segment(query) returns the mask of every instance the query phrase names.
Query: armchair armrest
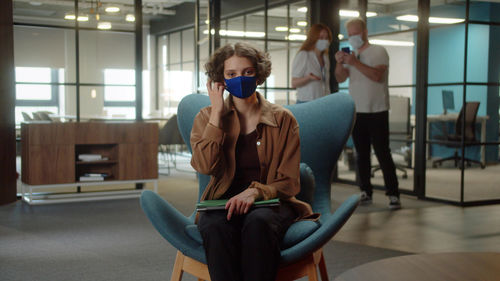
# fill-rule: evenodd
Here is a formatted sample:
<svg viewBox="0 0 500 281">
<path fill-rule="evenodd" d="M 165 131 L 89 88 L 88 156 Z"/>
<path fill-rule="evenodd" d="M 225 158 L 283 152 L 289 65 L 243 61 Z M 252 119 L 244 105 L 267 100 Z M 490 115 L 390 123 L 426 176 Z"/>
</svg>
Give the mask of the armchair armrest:
<svg viewBox="0 0 500 281">
<path fill-rule="evenodd" d="M 143 210 L 150 221 L 160 234 L 171 244 L 185 255 L 203 262 L 205 261 L 205 255 L 203 246 L 189 236 L 186 231 L 186 227 L 190 225 L 194 225 L 193 221 L 182 214 L 171 205 L 157 194 L 149 190 L 146 190 L 141 193 L 140 203 Z"/>
</svg>

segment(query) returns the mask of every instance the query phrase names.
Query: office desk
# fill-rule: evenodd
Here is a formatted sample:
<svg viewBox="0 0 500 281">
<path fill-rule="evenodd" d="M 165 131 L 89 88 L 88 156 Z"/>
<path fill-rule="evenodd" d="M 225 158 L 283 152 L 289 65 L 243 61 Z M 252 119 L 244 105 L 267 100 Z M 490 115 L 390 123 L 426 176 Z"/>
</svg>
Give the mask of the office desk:
<svg viewBox="0 0 500 281">
<path fill-rule="evenodd" d="M 364 280 L 377 281 L 381 280 L 386 281 L 441 281 L 445 280 L 490 281 L 495 281 L 499 280 L 500 272 L 500 253 L 488 252 L 463 252 L 459 253 L 446 253 L 426 254 L 408 255 L 384 259 L 364 264 L 346 271 L 336 278 L 334 281 L 355 281 Z"/>
<path fill-rule="evenodd" d="M 426 140 L 429 140 L 429 130 L 431 122 L 456 122 L 457 118 L 458 118 L 458 114 L 454 113 L 452 114 L 430 115 L 427 116 L 427 125 Z M 476 116 L 476 123 L 481 123 L 481 129 L 480 142 L 486 142 L 486 122 L 489 118 L 489 116 Z M 483 165 L 485 165 L 485 146 L 481 144 L 480 148 L 481 160 L 480 160 Z M 427 159 L 430 159 L 430 145 L 431 144 L 427 143 Z"/>
</svg>

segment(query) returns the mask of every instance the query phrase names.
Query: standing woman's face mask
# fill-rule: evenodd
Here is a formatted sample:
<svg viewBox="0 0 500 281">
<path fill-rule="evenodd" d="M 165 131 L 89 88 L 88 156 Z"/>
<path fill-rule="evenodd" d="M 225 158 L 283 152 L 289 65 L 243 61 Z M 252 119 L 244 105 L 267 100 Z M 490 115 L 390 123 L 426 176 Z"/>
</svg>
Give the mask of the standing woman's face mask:
<svg viewBox="0 0 500 281">
<path fill-rule="evenodd" d="M 320 39 L 316 41 L 316 46 L 315 44 L 316 49 L 320 50 L 318 51 L 323 51 L 328 48 L 329 44 L 329 41 L 324 39 Z"/>
<path fill-rule="evenodd" d="M 329 47 L 329 40 L 328 31 L 323 29 L 320 33 L 317 42 L 316 40 L 315 48 L 321 52 L 325 50 Z"/>
<path fill-rule="evenodd" d="M 248 58 L 244 57 L 239 57 L 235 55 L 227 59 L 224 63 L 224 79 L 227 91 L 232 95 L 239 98 L 247 98 L 253 95 L 255 92 L 257 85 L 256 69 Z"/>
</svg>

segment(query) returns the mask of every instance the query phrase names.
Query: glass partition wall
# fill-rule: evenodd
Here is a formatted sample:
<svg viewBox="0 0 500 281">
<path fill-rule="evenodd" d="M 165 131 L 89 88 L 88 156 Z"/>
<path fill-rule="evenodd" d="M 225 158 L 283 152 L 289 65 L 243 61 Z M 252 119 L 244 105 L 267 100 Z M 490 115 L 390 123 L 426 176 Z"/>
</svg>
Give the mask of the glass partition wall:
<svg viewBox="0 0 500 281">
<path fill-rule="evenodd" d="M 231 5 L 222 5 L 219 34 L 221 39 L 221 45 L 242 41 L 250 43 L 269 52 L 273 65 L 273 72 L 264 85 L 259 86 L 258 90 L 271 101 L 280 104 L 295 104 L 295 91 L 291 86 L 290 67 L 292 60 L 305 37 L 308 24 L 307 15 L 307 1 L 297 1 L 284 4 L 269 5 L 266 12 L 265 5 L 266 1 L 253 1 L 253 5 L 244 9 L 236 8 Z M 198 14 L 199 31 L 197 38 L 194 25 L 157 35 L 157 47 L 160 66 L 158 83 L 160 107 L 169 114 L 176 114 L 176 105 L 184 95 L 196 92 L 206 94 L 206 78 L 204 67 L 209 58 L 209 14 L 208 1 L 197 1 L 196 9 Z M 196 57 L 200 58 L 197 62 L 186 60 L 186 56 Z M 186 69 L 186 64 L 191 64 L 192 66 L 197 65 L 197 70 L 193 67 Z M 180 76 L 177 74 L 180 70 L 184 74 Z M 180 34 L 182 34 L 182 40 L 178 39 Z M 178 51 L 171 50 L 182 50 L 182 54 Z M 210 32 L 214 34 L 214 29 Z"/>
<path fill-rule="evenodd" d="M 136 119 L 137 94 L 136 89 L 136 41 L 134 0 L 120 1 L 119 5 L 111 2 L 93 1 L 75 1 L 33 2 L 21 0 L 13 0 L 16 78 L 16 125 L 24 120 L 37 119 L 46 119 L 45 121 L 57 121 L 127 119 Z M 145 58 L 144 68 L 142 72 L 143 88 L 139 95 L 142 99 L 142 117 L 150 117 L 151 97 L 149 68 Z M 148 57 L 147 28 L 144 39 L 144 58 Z"/>
<path fill-rule="evenodd" d="M 410 0 L 404 1 L 342 0 L 334 12 L 340 21 L 335 48 L 349 46 L 344 25 L 349 18 L 361 15 L 367 19 L 370 43 L 385 46 L 390 58 L 389 78 L 391 151 L 398 167 L 397 174 L 402 192 L 423 198 L 465 205 L 500 202 L 499 171 L 500 57 L 500 2 L 485 0 Z M 14 0 L 16 87 L 16 124 L 27 118 L 45 118 L 44 111 L 54 120 L 97 119 L 139 119 L 137 108 L 141 103 L 142 117 L 167 118 L 176 113 L 179 100 L 191 93 L 206 93 L 204 65 L 210 56 L 213 30 L 209 30 L 209 0 L 189 1 L 160 9 L 143 6 L 143 28 L 142 103 L 137 100 L 137 66 L 136 29 L 129 15 L 135 1 L 126 0 L 117 14 L 111 14 L 84 1 L 78 1 L 78 16 L 75 16 L 75 1 L 59 1 L 57 7 L 44 2 L 36 17 L 26 12 L 35 5 L 25 0 Z M 296 103 L 295 89 L 291 88 L 291 64 L 306 35 L 309 25 L 319 20 L 312 15 L 313 1 L 220 1 L 220 44 L 247 41 L 270 53 L 274 69 L 266 83 L 257 89 L 271 101 L 283 105 Z M 353 144 L 349 139 L 338 163 L 338 180 L 355 184 L 356 178 Z M 379 188 L 383 188 L 382 172 L 376 170 L 377 162 L 373 156 L 373 183 Z M 348 81 L 338 85 L 339 92 L 348 92 Z M 97 28 L 103 20 L 111 23 L 111 29 Z M 418 17 L 428 13 L 430 17 L 424 26 Z M 53 10 L 52 14 L 43 16 L 42 10 Z"/>
<path fill-rule="evenodd" d="M 417 1 L 404 1 L 396 3 L 382 4 L 378 1 L 370 1 L 366 1 L 366 18 L 369 40 L 370 44 L 382 45 L 387 51 L 389 56 L 389 84 L 390 106 L 389 116 L 390 138 L 390 146 L 393 158 L 397 168 L 396 172 L 401 190 L 412 193 L 414 184 L 413 170 L 414 154 L 414 113 L 416 70 L 416 65 L 417 27 L 416 22 L 404 22 L 400 18 L 417 10 Z M 352 183 L 356 182 L 355 148 L 350 138 L 338 165 L 338 179 Z M 345 22 L 354 17 L 358 17 L 361 10 L 357 0 L 350 0 L 340 6 L 339 14 L 340 18 L 339 48 L 348 47 L 354 49 L 349 45 Z M 384 188 L 383 174 L 378 167 L 377 159 L 373 153 L 371 161 L 372 167 L 372 183 L 375 187 Z M 339 85 L 339 92 L 348 92 L 349 79 Z"/>
<path fill-rule="evenodd" d="M 442 1 L 438 0 L 422 1 L 400 1 L 388 4 L 367 0 L 366 13 L 370 44 L 383 44 L 390 56 L 389 87 L 391 105 L 390 114 L 391 148 L 398 170 L 398 178 L 402 192 L 419 195 L 419 197 L 462 205 L 500 203 L 500 191 L 498 187 L 500 167 L 499 140 L 499 112 L 500 90 L 499 40 L 500 4 L 496 1 Z M 428 65 L 426 69 L 427 81 L 426 88 L 421 90 L 416 101 L 417 61 L 417 44 L 418 2 L 427 2 L 429 7 Z M 423 152 L 415 149 L 415 126 L 425 127 L 424 180 L 420 182 L 413 177 L 420 167 L 414 167 L 416 154 Z M 339 164 L 339 178 L 352 183 L 356 183 L 354 156 L 350 140 Z M 342 14 L 354 15 L 361 10 L 363 1 L 347 1 L 341 8 L 340 47 L 348 46 L 344 24 L 347 19 Z M 425 122 L 416 124 L 416 102 L 425 103 Z M 381 172 L 373 170 L 372 182 L 383 189 L 384 184 Z M 340 91 L 348 91 L 348 81 L 339 85 Z M 405 99 L 409 99 L 410 115 L 406 118 L 406 108 Z M 398 131 L 403 127 L 408 135 L 402 139 Z M 376 158 L 372 157 L 372 165 L 376 165 Z"/>
<path fill-rule="evenodd" d="M 427 114 L 427 157 L 425 190 L 427 198 L 456 202 L 466 205 L 493 202 L 500 200 L 499 178 L 499 108 L 500 94 L 499 90 L 500 68 L 498 63 L 500 56 L 499 46 L 500 40 L 500 3 L 496 1 L 455 1 L 451 3 L 435 0 L 431 0 L 429 40 Z"/>
</svg>

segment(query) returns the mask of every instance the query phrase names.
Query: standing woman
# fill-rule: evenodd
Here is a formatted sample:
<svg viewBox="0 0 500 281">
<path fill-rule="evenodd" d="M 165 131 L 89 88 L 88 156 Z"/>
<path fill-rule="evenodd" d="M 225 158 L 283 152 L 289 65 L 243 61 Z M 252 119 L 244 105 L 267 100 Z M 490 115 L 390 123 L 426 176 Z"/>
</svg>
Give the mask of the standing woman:
<svg viewBox="0 0 500 281">
<path fill-rule="evenodd" d="M 329 28 L 323 24 L 313 24 L 308 33 L 307 37 L 293 61 L 292 68 L 292 87 L 297 89 L 297 103 L 310 101 L 324 96 L 330 93 L 329 79 L 330 65 L 328 54 L 328 48 L 332 40 L 332 34 Z"/>
<path fill-rule="evenodd" d="M 191 164 L 199 173 L 210 175 L 211 179 L 202 195 L 200 200 L 218 199 L 229 199 L 224 210 L 218 211 L 200 212 L 197 223 L 203 240 L 209 272 L 212 281 L 235 281 L 246 280 L 259 281 L 274 280 L 280 260 L 280 244 L 287 229 L 293 221 L 302 218 L 313 218 L 312 210 L 309 204 L 298 200 L 294 197 L 300 190 L 299 177 L 300 147 L 298 123 L 290 112 L 282 107 L 269 102 L 260 94 L 256 90 L 257 85 L 264 83 L 271 71 L 271 63 L 268 55 L 245 43 L 227 44 L 216 51 L 205 66 L 208 77 L 207 87 L 211 105 L 202 109 L 195 118 L 190 140 L 193 152 Z M 279 207 L 252 208 L 254 201 L 272 199 L 279 198 L 281 202 Z M 231 94 L 224 100 L 223 96 L 224 89 Z"/>
</svg>

